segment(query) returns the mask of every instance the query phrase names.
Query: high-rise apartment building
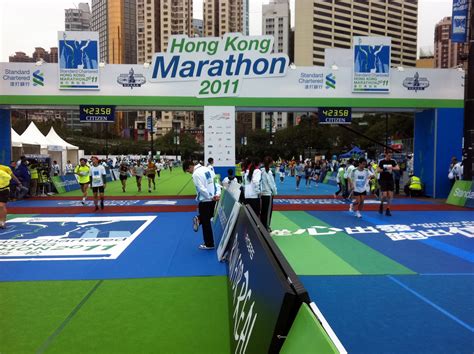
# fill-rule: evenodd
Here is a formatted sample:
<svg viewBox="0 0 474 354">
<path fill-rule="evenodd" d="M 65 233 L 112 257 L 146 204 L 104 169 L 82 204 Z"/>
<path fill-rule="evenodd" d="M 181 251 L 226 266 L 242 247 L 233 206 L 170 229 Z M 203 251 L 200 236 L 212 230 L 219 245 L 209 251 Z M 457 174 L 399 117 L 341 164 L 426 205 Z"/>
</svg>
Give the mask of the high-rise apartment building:
<svg viewBox="0 0 474 354">
<path fill-rule="evenodd" d="M 65 9 L 65 31 L 90 31 L 91 17 L 91 13 L 90 8 L 88 3 L 79 3 L 78 7 L 73 9 Z"/>
<path fill-rule="evenodd" d="M 137 58 L 139 63 L 151 62 L 154 53 L 159 52 L 166 52 L 169 40 L 172 35 L 185 35 L 194 36 L 193 19 L 193 4 L 192 0 L 137 0 Z M 148 116 L 154 117 L 156 122 L 155 129 L 158 136 L 164 135 L 174 128 L 179 126 L 182 129 L 194 128 L 194 114 L 190 112 L 140 112 L 139 116 L 141 120 Z"/>
<path fill-rule="evenodd" d="M 249 0 L 204 0 L 203 12 L 204 24 L 204 37 L 222 37 L 225 33 L 234 32 L 239 32 L 248 35 L 249 31 Z"/>
<path fill-rule="evenodd" d="M 326 48 L 352 48 L 352 36 L 388 36 L 392 38 L 392 48 L 391 57 L 392 65 L 414 67 L 416 63 L 417 51 L 417 19 L 418 9 L 417 0 L 380 0 L 352 1 L 318 0 L 309 1 L 296 1 L 296 9 L 295 20 L 297 24 L 295 31 L 295 64 L 303 66 L 324 65 L 325 58 L 324 53 Z"/>
<path fill-rule="evenodd" d="M 289 0 L 272 0 L 268 5 L 262 5 L 262 33 L 265 35 L 270 35 L 274 37 L 274 43 L 273 52 L 278 53 L 285 53 L 289 55 L 290 31 L 291 31 L 290 20 L 291 18 L 290 13 Z M 262 113 L 261 128 L 269 130 L 272 132 L 281 129 L 288 127 L 288 112 L 278 112 L 266 113 Z"/>
<path fill-rule="evenodd" d="M 290 25 L 290 9 L 288 0 L 272 0 L 268 5 L 262 5 L 262 33 L 265 35 L 270 35 L 274 36 L 274 52 L 279 53 L 289 53 Z"/>
<path fill-rule="evenodd" d="M 138 49 L 137 53 L 138 63 L 150 62 L 154 53 L 166 51 L 169 39 L 171 35 L 183 34 L 192 36 L 193 32 L 193 5 L 192 0 L 137 0 L 137 37 Z"/>
<path fill-rule="evenodd" d="M 194 19 L 192 20 L 193 28 L 193 35 L 196 37 L 203 37 L 204 35 L 203 20 L 199 19 Z"/>
<path fill-rule="evenodd" d="M 451 68 L 464 63 L 464 62 L 460 60 L 460 54 L 467 53 L 468 49 L 467 44 L 461 43 L 453 43 L 451 40 L 451 32 L 452 22 L 451 17 L 445 17 L 435 26 L 434 43 L 434 50 L 435 68 Z"/>
<path fill-rule="evenodd" d="M 133 64 L 137 62 L 137 34 L 136 0 L 92 0 L 92 13 L 91 30 L 99 32 L 100 61 L 112 64 Z"/>
</svg>

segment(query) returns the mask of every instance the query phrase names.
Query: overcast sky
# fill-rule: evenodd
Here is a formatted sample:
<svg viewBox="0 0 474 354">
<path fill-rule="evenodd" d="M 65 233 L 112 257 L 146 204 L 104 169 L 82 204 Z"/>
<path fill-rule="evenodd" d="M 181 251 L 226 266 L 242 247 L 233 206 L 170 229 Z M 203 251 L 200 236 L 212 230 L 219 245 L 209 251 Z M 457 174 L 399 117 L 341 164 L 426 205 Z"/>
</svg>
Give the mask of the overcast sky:
<svg viewBox="0 0 474 354">
<path fill-rule="evenodd" d="M 42 47 L 48 50 L 52 47 L 57 46 L 57 31 L 64 30 L 64 9 L 73 7 L 80 2 L 89 2 L 91 1 L 51 0 L 0 0 L 0 62 L 8 61 L 8 56 L 13 54 L 17 51 L 24 51 L 30 56 L 36 47 Z M 418 48 L 433 48 L 434 25 L 445 16 L 451 16 L 452 0 L 419 0 Z M 270 2 L 268 0 L 250 0 L 250 34 L 261 34 L 261 4 Z M 202 0 L 194 0 L 194 18 L 202 18 Z M 295 0 L 290 0 L 293 15 Z"/>
</svg>

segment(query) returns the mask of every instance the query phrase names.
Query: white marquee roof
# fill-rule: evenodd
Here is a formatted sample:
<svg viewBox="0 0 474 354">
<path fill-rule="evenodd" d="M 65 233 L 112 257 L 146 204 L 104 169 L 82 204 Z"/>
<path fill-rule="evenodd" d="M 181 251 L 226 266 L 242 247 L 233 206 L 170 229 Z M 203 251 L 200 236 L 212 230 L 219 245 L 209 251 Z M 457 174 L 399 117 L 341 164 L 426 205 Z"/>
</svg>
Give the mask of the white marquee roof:
<svg viewBox="0 0 474 354">
<path fill-rule="evenodd" d="M 54 145 L 62 146 L 68 150 L 76 150 L 80 149 L 78 147 L 71 144 L 62 139 L 56 132 L 52 126 L 49 132 L 46 137 L 51 143 L 49 144 Z"/>
</svg>

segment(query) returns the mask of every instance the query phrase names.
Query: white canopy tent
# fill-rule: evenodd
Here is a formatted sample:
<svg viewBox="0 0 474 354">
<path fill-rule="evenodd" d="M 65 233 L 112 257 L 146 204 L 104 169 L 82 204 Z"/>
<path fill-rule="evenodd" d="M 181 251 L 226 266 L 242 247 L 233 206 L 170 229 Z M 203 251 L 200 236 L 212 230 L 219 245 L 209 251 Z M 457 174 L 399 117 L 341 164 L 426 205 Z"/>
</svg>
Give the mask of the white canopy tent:
<svg viewBox="0 0 474 354">
<path fill-rule="evenodd" d="M 29 126 L 21 136 L 22 142 L 30 144 L 41 145 L 40 154 L 45 155 L 50 155 L 52 160 L 53 161 L 57 161 L 62 170 L 66 162 L 67 158 L 67 151 L 65 147 L 58 145 L 53 141 L 45 137 L 32 121 Z"/>
<path fill-rule="evenodd" d="M 21 155 L 32 154 L 36 154 L 34 155 L 40 154 L 40 144 L 34 144 L 24 139 L 13 129 L 11 129 L 12 151 L 12 159 L 15 160 L 19 159 Z"/>
<path fill-rule="evenodd" d="M 66 151 L 66 160 L 62 162 L 64 166 L 68 159 L 69 160 L 74 164 L 78 164 L 79 154 L 79 148 L 67 142 L 59 136 L 56 132 L 52 126 L 49 132 L 46 137 L 53 145 L 63 147 Z"/>
<path fill-rule="evenodd" d="M 12 147 L 19 148 L 21 148 L 23 144 L 22 145 L 22 140 L 19 134 L 12 128 L 11 131 L 11 135 Z"/>
</svg>

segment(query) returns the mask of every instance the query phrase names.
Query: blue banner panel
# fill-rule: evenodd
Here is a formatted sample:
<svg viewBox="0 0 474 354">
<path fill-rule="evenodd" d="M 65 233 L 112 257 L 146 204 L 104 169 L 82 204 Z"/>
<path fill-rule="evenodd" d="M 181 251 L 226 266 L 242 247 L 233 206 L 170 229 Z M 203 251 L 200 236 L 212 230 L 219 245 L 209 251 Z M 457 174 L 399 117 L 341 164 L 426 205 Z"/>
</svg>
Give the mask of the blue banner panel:
<svg viewBox="0 0 474 354">
<path fill-rule="evenodd" d="M 467 36 L 467 27 L 468 23 L 467 19 L 469 2 L 468 0 L 453 0 L 452 19 L 452 26 L 451 41 L 457 43 L 462 43 L 466 42 Z"/>
<path fill-rule="evenodd" d="M 319 108 L 318 112 L 319 116 L 319 124 L 351 124 L 351 108 Z"/>
<path fill-rule="evenodd" d="M 6 110 L 0 109 L 0 131 L 2 132 L 0 135 L 0 164 L 6 165 L 8 166 L 12 157 L 11 138 L 11 124 L 10 111 Z"/>
<path fill-rule="evenodd" d="M 115 106 L 100 105 L 80 105 L 80 121 L 87 123 L 103 123 L 114 122 L 115 114 Z"/>
</svg>

